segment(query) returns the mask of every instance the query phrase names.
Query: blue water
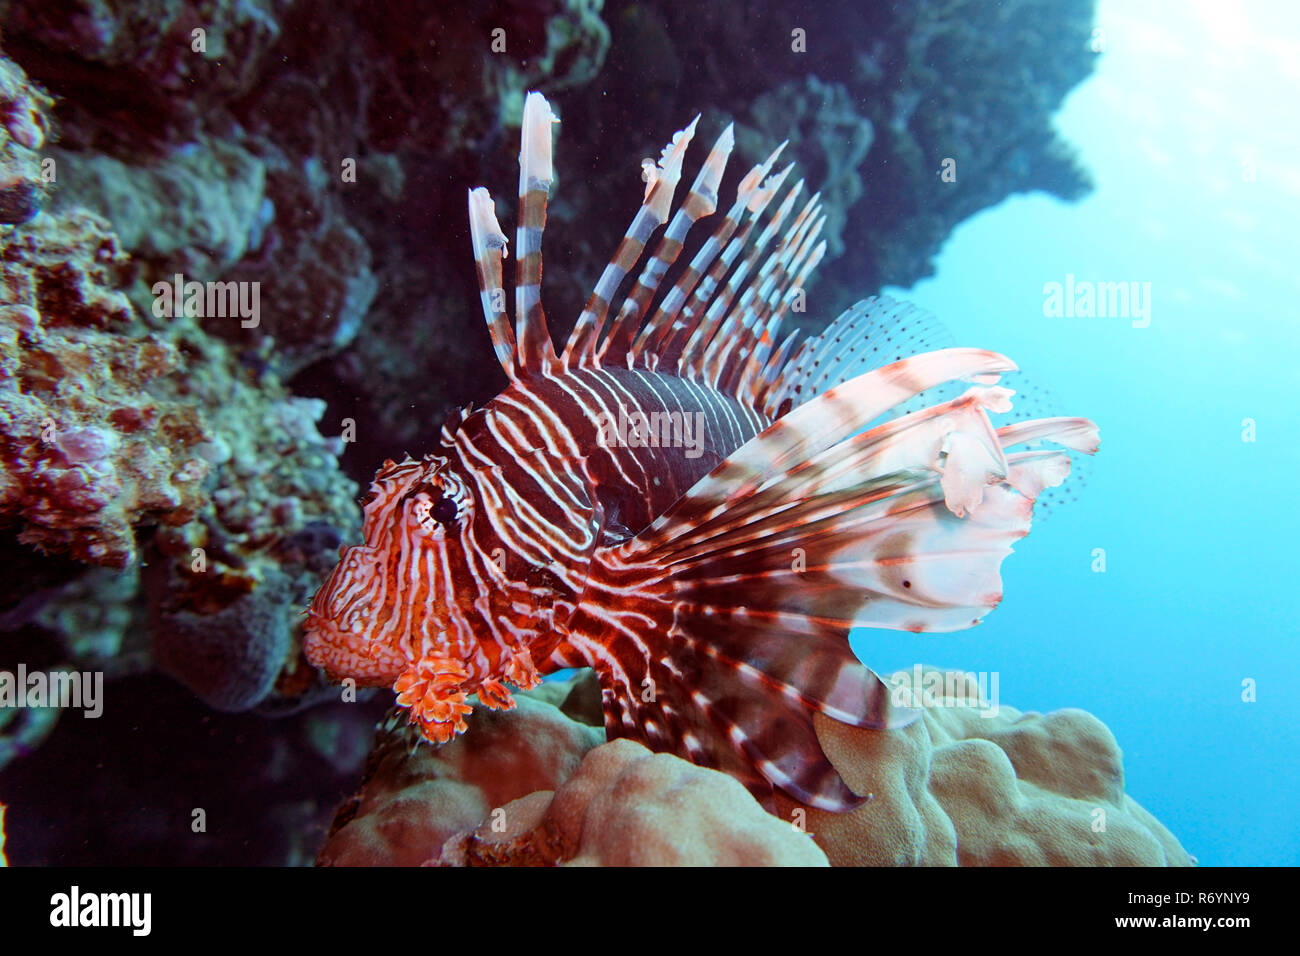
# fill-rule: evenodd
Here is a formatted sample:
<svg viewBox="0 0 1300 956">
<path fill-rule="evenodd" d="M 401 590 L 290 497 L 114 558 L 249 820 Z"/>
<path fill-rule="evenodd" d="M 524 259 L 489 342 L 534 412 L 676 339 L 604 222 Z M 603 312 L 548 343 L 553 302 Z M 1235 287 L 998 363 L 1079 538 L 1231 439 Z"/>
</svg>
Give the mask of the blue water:
<svg viewBox="0 0 1300 956">
<path fill-rule="evenodd" d="M 1000 674 L 1001 703 L 1022 709 L 1085 708 L 1109 724 L 1124 751 L 1128 792 L 1157 816 L 1204 865 L 1300 865 L 1300 730 L 1290 696 L 1300 684 L 1295 601 L 1300 518 L 1294 488 L 1300 464 L 1296 384 L 1300 345 L 1297 221 L 1300 217 L 1300 7 L 1287 1 L 1239 3 L 1101 0 L 1096 21 L 1104 47 L 1095 75 L 1067 98 L 1057 122 L 1096 180 L 1096 192 L 1075 205 L 1037 194 L 1016 197 L 963 223 L 941 251 L 935 277 L 909 289 L 889 289 L 942 316 L 960 343 L 1002 350 L 1055 392 L 1064 412 L 1089 416 L 1101 426 L 1102 447 L 1081 500 L 1044 520 L 1004 564 L 1005 601 L 980 627 L 950 636 L 857 631 L 853 646 L 882 672 L 918 661 Z M 1075 280 L 1151 282 L 1151 324 L 1142 329 L 1127 318 L 1046 318 L 1044 284 Z M 1092 571 L 1096 548 L 1105 549 L 1105 573 Z M 1256 683 L 1256 702 L 1242 701 L 1245 680 Z M 1254 421 L 1255 442 L 1243 441 L 1246 418 Z"/>
</svg>

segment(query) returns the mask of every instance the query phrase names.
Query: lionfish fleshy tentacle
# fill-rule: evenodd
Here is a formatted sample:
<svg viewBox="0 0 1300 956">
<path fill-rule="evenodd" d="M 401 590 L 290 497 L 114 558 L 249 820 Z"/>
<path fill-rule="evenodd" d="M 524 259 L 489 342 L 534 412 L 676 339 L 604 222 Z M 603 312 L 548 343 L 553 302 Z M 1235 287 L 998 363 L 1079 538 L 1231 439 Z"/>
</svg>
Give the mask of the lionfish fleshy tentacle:
<svg viewBox="0 0 1300 956">
<path fill-rule="evenodd" d="M 490 709 L 497 710 L 513 710 L 517 706 L 512 694 L 508 687 L 499 681 L 490 678 L 483 681 L 476 692 L 481 703 Z"/>
<path fill-rule="evenodd" d="M 628 228 L 614 255 L 604 270 L 575 326 L 564 351 L 565 368 L 588 367 L 598 364 L 602 347 L 601 334 L 610 307 L 623 280 L 639 260 L 646 244 L 656 228 L 667 220 L 675 188 L 680 176 L 685 150 L 694 134 L 697 118 L 689 126 L 677 132 L 663 150 L 658 165 L 648 159 L 642 166 L 648 181 L 643 202 Z"/>
<path fill-rule="evenodd" d="M 471 677 L 462 662 L 452 658 L 429 656 L 421 659 L 399 677 L 394 685 L 398 704 L 408 708 L 412 720 L 417 723 L 426 738 L 437 743 L 444 743 L 467 729 L 465 718 L 473 709 L 466 701 L 468 695 L 460 686 Z"/>
<path fill-rule="evenodd" d="M 512 379 L 517 375 L 515 337 L 506 308 L 502 264 L 508 242 L 496 218 L 492 197 L 484 187 L 476 187 L 468 192 L 469 221 L 482 307 L 491 337 L 495 354 L 505 373 Z"/>
<path fill-rule="evenodd" d="M 519 198 L 520 209 L 516 246 L 517 265 L 516 318 L 520 370 L 535 371 L 554 367 L 558 360 L 550 336 L 541 301 L 540 286 L 542 272 L 541 243 L 545 225 L 548 194 L 553 178 L 552 147 L 552 126 L 557 121 L 548 102 L 540 93 L 530 92 L 525 101 L 521 138 Z"/>
</svg>

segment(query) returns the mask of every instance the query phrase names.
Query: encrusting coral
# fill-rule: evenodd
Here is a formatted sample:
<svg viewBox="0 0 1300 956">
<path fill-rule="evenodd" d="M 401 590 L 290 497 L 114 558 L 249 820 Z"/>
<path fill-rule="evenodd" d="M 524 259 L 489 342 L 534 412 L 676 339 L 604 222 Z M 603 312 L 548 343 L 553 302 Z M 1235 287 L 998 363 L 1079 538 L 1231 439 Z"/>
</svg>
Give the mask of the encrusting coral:
<svg viewBox="0 0 1300 956">
<path fill-rule="evenodd" d="M 0 262 L 0 520 L 15 527 L 20 542 L 133 575 L 147 545 L 171 560 L 150 560 L 145 578 L 157 663 L 222 710 L 247 709 L 266 699 L 282 676 L 285 695 L 298 696 L 315 681 L 309 668 L 297 666 L 297 611 L 318 585 L 341 541 L 356 530 L 355 486 L 337 470 L 341 443 L 318 433 L 324 402 L 290 396 L 274 375 L 213 338 L 184 316 L 150 329 L 128 295 L 135 271 L 106 222 L 82 209 L 42 215 L 5 236 Z M 117 578 L 109 577 L 89 600 L 100 605 L 124 603 Z M 133 614 L 110 615 L 121 624 Z"/>
<path fill-rule="evenodd" d="M 45 196 L 45 185 L 42 177 L 38 153 L 48 136 L 49 122 L 47 115 L 52 102 L 45 93 L 29 82 L 21 69 L 10 60 L 0 56 L 0 226 L 28 221 L 41 209 Z"/>
<path fill-rule="evenodd" d="M 21 522 L 20 540 L 49 552 L 68 553 L 84 563 L 123 568 L 138 558 L 133 528 L 142 524 L 188 522 L 199 510 L 208 466 L 193 449 L 208 436 L 194 403 L 170 400 L 157 394 L 160 383 L 178 378 L 184 362 L 175 344 L 155 334 L 131 330 L 132 305 L 120 289 L 130 278 L 130 262 L 104 221 L 81 211 L 56 219 L 42 215 L 4 239 L 0 259 L 0 522 Z"/>
<path fill-rule="evenodd" d="M 768 813 L 732 777 L 622 739 L 602 744 L 587 677 L 518 696 L 519 711 L 478 713 L 468 733 L 441 747 L 412 746 L 409 728 L 382 727 L 361 792 L 342 808 L 317 862 L 327 865 L 824 865 L 1109 865 L 1186 866 L 1193 861 L 1164 827 L 1124 792 L 1121 754 L 1103 723 L 1083 711 L 1067 709 L 1041 715 L 1001 706 L 994 717 L 969 675 L 923 669 L 943 691 L 925 698 L 923 719 L 898 732 L 854 729 L 817 715 L 817 732 L 828 757 L 850 786 L 868 800 L 854 812 L 838 814 L 810 809 L 780 795 Z"/>
</svg>

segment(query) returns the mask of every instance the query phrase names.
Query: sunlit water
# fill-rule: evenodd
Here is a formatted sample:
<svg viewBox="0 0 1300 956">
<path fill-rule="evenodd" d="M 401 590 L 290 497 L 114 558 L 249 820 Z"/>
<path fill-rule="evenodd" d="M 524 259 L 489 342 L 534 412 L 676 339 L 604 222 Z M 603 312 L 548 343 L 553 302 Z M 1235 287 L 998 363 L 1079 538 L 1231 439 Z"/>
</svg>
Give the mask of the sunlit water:
<svg viewBox="0 0 1300 956">
<path fill-rule="evenodd" d="M 1291 700 L 1300 679 L 1295 599 L 1300 518 L 1293 485 L 1300 466 L 1297 400 L 1300 180 L 1300 8 L 1290 3 L 1102 0 L 1097 19 L 1103 51 L 1095 75 L 1069 96 L 1057 120 L 1097 182 L 1094 194 L 1074 205 L 1039 195 L 1018 196 L 963 223 L 944 246 L 935 277 L 908 290 L 890 290 L 942 315 L 960 343 L 1000 349 L 1056 393 L 1063 413 L 1088 415 L 1101 427 L 1102 445 L 1081 500 L 1041 522 L 1004 565 L 1005 601 L 983 625 L 951 636 L 856 631 L 853 646 L 878 671 L 925 662 L 999 674 L 1001 703 L 1023 709 L 1086 708 L 1108 723 L 1124 751 L 1128 792 L 1161 820 L 1203 864 L 1300 864 L 1300 733 Z M 1045 316 L 1045 285 L 1073 281 L 1151 283 L 1150 318 Z"/>
</svg>

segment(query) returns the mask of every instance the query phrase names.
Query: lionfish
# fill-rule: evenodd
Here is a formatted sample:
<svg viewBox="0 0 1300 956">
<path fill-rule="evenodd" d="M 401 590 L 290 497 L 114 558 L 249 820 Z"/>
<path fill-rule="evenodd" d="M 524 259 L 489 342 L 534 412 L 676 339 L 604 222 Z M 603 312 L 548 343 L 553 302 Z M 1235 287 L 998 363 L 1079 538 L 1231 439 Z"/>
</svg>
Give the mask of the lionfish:
<svg viewBox="0 0 1300 956">
<path fill-rule="evenodd" d="M 486 188 L 470 189 L 468 207 L 483 313 L 508 386 L 483 408 L 465 410 L 442 428 L 440 453 L 382 464 L 363 502 L 365 543 L 341 549 L 339 563 L 306 612 L 305 655 L 332 679 L 391 686 L 426 740 L 443 743 L 466 729 L 472 696 L 489 709 L 511 708 L 513 688 L 529 689 L 558 668 L 592 667 L 599 678 L 606 731 L 732 774 L 764 802 L 778 789 L 806 805 L 843 812 L 862 803 L 822 753 L 812 719 L 814 712 L 857 727 L 885 730 L 909 723 L 919 712 L 891 702 L 890 687 L 857 660 L 847 638 L 855 625 L 939 633 L 974 625 L 1001 600 L 1000 563 L 1029 527 L 1034 499 L 1070 472 L 1069 450 L 1095 453 L 1098 430 L 1086 418 L 1046 418 L 993 427 L 988 413 L 1009 411 L 1012 391 L 995 383 L 1017 367 L 1001 354 L 973 348 L 943 348 L 881 364 L 893 338 L 914 337 L 925 316 L 884 297 L 858 302 L 817 335 L 781 334 L 782 321 L 825 252 L 819 194 L 796 206 L 802 180 L 779 197 L 792 166 L 773 173 L 781 148 L 743 176 L 733 203 L 666 293 L 659 290 L 694 224 L 713 212 L 735 132 L 724 129 L 670 222 L 672 201 L 699 116 L 643 167 L 644 200 L 559 353 L 540 304 L 541 243 L 552 171 L 552 108 L 540 93 L 529 93 L 523 111 L 514 324 L 507 316 L 502 272 L 507 243 Z M 617 293 L 664 222 L 668 226 L 611 320 Z M 956 382 L 970 386 L 949 400 L 913 409 L 920 394 Z"/>
</svg>

